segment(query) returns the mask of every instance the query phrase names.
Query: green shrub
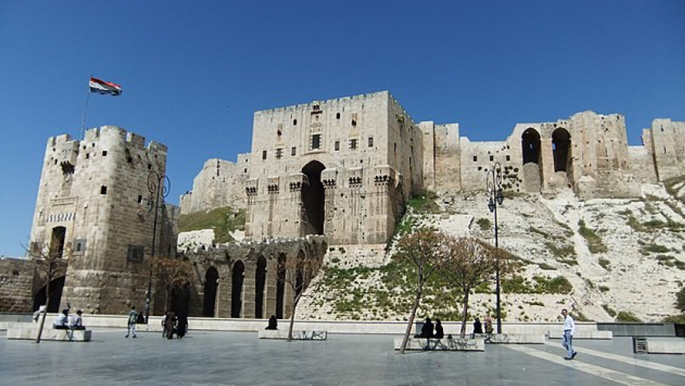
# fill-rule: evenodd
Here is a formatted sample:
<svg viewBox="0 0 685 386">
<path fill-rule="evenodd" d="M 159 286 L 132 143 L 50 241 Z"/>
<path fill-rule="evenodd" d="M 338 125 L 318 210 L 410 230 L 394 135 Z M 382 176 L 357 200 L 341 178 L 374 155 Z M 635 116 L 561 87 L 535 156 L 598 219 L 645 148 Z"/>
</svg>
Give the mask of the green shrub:
<svg viewBox="0 0 685 386">
<path fill-rule="evenodd" d="M 488 231 L 488 230 L 492 229 L 492 224 L 490 220 L 486 218 L 479 218 L 477 221 L 477 223 L 482 231 Z"/>
<path fill-rule="evenodd" d="M 598 262 L 600 266 L 606 270 L 611 270 L 610 263 L 611 262 L 607 259 L 603 258 L 599 258 Z"/>
<path fill-rule="evenodd" d="M 676 298 L 676 308 L 681 311 L 685 313 L 685 287 L 684 287 L 677 293 Z"/>
<path fill-rule="evenodd" d="M 611 289 L 609 287 L 605 286 L 599 286 L 598 289 L 602 292 L 607 292 Z"/>
</svg>

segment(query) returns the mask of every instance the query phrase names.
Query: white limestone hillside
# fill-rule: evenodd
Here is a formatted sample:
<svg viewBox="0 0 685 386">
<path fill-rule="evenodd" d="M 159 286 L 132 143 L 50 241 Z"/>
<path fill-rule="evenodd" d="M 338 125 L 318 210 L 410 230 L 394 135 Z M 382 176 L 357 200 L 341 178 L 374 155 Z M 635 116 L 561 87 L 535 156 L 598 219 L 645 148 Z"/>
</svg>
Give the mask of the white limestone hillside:
<svg viewBox="0 0 685 386">
<path fill-rule="evenodd" d="M 643 321 L 657 321 L 678 313 L 674 305 L 677 291 L 681 289 L 685 280 L 685 205 L 678 199 L 670 195 L 661 184 L 643 185 L 643 197 L 632 199 L 598 199 L 580 202 L 570 190 L 546 199 L 540 195 L 522 195 L 506 199 L 498 211 L 499 245 L 525 262 L 524 267 L 517 274 L 534 284 L 534 277 L 565 277 L 572 285 L 572 291 L 564 294 L 502 294 L 503 309 L 506 314 L 505 321 L 556 321 L 561 307 L 569 308 L 582 319 L 613 322 L 615 313 L 628 311 Z M 337 311 L 331 306 L 334 299 L 365 296 L 362 289 L 383 287 L 378 269 L 367 275 L 357 277 L 350 288 L 336 289 L 313 286 L 300 303 L 297 317 L 317 319 L 379 319 L 404 320 L 410 310 L 402 305 L 389 310 L 368 309 L 351 314 Z M 443 213 L 429 216 L 426 221 L 447 233 L 478 237 L 494 243 L 494 231 L 485 219 L 493 223 L 493 215 L 488 211 L 486 195 L 471 193 L 447 197 L 440 197 L 438 201 Z M 494 310 L 495 294 L 473 294 L 470 303 L 470 315 L 483 315 Z M 367 264 L 358 246 L 353 261 L 358 264 L 376 267 L 389 260 L 392 252 L 379 256 L 382 251 L 375 247 Z M 334 246 L 326 260 L 330 265 L 345 261 L 345 248 Z M 582 232 L 596 235 L 597 244 L 591 246 Z M 419 313 L 430 314 L 432 310 L 420 309 Z M 682 184 L 675 187 L 683 192 Z"/>
</svg>

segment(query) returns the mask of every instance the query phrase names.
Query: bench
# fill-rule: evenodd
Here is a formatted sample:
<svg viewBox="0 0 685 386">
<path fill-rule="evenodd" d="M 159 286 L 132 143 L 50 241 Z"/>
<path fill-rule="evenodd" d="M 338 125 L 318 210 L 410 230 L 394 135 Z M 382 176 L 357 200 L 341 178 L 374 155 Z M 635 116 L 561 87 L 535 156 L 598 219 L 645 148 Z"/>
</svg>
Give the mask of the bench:
<svg viewBox="0 0 685 386">
<path fill-rule="evenodd" d="M 61 329 L 44 328 L 41 336 L 41 340 L 52 341 L 63 341 L 86 342 L 90 341 L 92 336 L 92 330 L 83 330 Z M 7 339 L 24 340 L 36 340 L 38 331 L 38 328 L 11 328 L 7 330 Z"/>
<path fill-rule="evenodd" d="M 405 350 L 426 350 L 449 351 L 484 351 L 484 340 L 479 338 L 473 339 L 451 338 L 453 339 L 445 338 L 441 339 L 429 338 L 409 338 L 406 345 Z M 394 350 L 400 350 L 404 337 L 394 338 Z"/>
<path fill-rule="evenodd" d="M 613 340 L 613 335 L 612 331 L 606 330 L 578 330 L 572 339 L 581 339 L 604 340 Z M 548 330 L 547 335 L 549 339 L 563 339 L 563 334 L 561 329 L 557 330 Z"/>
<path fill-rule="evenodd" d="M 292 330 L 292 340 L 327 340 L 327 331 L 305 330 Z M 288 330 L 287 329 L 283 330 L 259 330 L 258 335 L 259 339 L 275 339 L 284 340 L 288 339 Z"/>
</svg>

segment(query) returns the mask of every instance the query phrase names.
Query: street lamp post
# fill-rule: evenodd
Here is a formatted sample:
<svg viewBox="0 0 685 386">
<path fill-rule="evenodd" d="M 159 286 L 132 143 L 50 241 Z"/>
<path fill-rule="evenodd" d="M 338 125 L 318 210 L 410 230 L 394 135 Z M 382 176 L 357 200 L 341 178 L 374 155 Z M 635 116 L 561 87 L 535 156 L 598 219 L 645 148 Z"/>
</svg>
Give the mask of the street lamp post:
<svg viewBox="0 0 685 386">
<path fill-rule="evenodd" d="M 158 214 L 160 201 L 163 201 L 169 194 L 171 183 L 170 179 L 165 175 L 161 175 L 155 171 L 151 171 L 148 177 L 148 188 L 150 193 L 150 197 L 147 203 L 148 209 L 150 211 L 154 210 L 153 230 L 150 263 L 148 282 L 146 297 L 145 320 L 149 327 L 149 320 L 152 289 L 153 265 L 153 261 L 155 254 Z"/>
<path fill-rule="evenodd" d="M 498 225 L 497 208 L 502 205 L 504 199 L 502 185 L 502 170 L 501 165 L 497 162 L 495 162 L 487 174 L 486 185 L 488 196 L 488 207 L 491 213 L 494 213 L 494 228 L 495 246 L 497 250 L 496 263 L 496 308 L 497 330 L 498 335 L 502 333 L 501 318 L 500 291 L 500 270 L 498 244 Z"/>
</svg>

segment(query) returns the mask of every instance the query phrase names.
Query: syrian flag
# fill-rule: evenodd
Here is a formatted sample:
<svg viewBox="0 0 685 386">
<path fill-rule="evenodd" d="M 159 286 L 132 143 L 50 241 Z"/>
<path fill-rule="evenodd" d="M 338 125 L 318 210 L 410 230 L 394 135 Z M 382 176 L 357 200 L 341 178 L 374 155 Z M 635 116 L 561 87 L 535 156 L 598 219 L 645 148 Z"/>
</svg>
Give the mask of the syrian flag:
<svg viewBox="0 0 685 386">
<path fill-rule="evenodd" d="M 89 84 L 90 92 L 96 92 L 101 94 L 105 94 L 115 96 L 121 95 L 122 91 L 121 86 L 111 82 L 108 82 L 92 77 L 91 76 Z"/>
</svg>

